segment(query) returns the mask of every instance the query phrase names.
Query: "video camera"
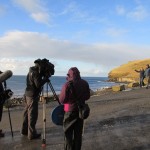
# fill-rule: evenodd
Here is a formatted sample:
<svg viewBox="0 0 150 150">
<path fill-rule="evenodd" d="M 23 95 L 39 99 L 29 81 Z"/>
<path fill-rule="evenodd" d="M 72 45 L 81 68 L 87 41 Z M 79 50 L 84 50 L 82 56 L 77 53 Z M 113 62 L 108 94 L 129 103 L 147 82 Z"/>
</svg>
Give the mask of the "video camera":
<svg viewBox="0 0 150 150">
<path fill-rule="evenodd" d="M 54 75 L 55 70 L 54 69 L 54 65 L 51 63 L 50 63 L 48 59 L 44 58 L 45 59 L 38 59 L 34 61 L 34 63 L 39 65 L 39 70 L 42 76 L 46 77 L 47 78 L 51 77 L 51 75 Z"/>
</svg>

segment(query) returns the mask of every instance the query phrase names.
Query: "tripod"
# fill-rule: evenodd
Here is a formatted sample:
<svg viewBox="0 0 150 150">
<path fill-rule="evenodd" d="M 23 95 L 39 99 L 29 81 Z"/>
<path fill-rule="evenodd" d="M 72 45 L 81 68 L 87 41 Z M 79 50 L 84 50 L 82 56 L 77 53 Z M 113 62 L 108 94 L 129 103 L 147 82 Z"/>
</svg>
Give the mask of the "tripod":
<svg viewBox="0 0 150 150">
<path fill-rule="evenodd" d="M 44 96 L 44 92 L 42 89 L 42 95 L 43 101 L 42 99 L 43 103 L 43 134 L 42 143 L 42 147 L 46 147 L 46 100 L 48 99 L 48 86 L 50 88 L 52 92 L 54 97 L 57 101 L 59 104 L 60 104 L 58 96 L 57 96 L 55 91 L 50 81 L 46 83 L 46 96 L 47 98 L 43 98 Z"/>
</svg>

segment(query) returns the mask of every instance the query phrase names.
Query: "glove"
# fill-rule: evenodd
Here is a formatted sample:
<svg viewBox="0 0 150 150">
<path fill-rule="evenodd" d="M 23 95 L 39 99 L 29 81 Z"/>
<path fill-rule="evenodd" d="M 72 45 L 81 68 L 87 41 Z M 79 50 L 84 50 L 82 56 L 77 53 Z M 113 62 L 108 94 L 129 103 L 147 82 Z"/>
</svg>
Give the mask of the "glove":
<svg viewBox="0 0 150 150">
<path fill-rule="evenodd" d="M 5 99 L 9 99 L 11 96 L 12 98 L 13 92 L 9 89 L 5 90 L 4 93 Z"/>
<path fill-rule="evenodd" d="M 7 90 L 1 93 L 0 94 L 0 104 L 3 105 L 7 99 L 9 99 L 13 94 L 13 92 L 9 89 L 7 89 Z"/>
<path fill-rule="evenodd" d="M 49 78 L 45 77 L 44 80 L 45 84 L 47 82 L 50 82 Z"/>
<path fill-rule="evenodd" d="M 50 81 L 47 77 L 46 82 L 50 82 Z"/>
</svg>

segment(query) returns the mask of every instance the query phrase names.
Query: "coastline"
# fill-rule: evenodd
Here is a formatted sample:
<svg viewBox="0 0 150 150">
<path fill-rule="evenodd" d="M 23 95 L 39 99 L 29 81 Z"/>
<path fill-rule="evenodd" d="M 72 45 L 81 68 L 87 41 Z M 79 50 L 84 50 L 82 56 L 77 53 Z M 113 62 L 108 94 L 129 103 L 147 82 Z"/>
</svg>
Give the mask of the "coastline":
<svg viewBox="0 0 150 150">
<path fill-rule="evenodd" d="M 14 97 L 9 100 L 8 99 L 4 105 L 4 107 L 7 107 L 5 108 L 9 107 L 13 109 L 13 108 L 23 105 L 24 101 L 24 100 L 23 96 L 19 96 L 19 95 L 15 97 Z M 112 92 L 112 87 L 105 87 L 103 88 L 98 89 L 95 91 L 91 90 L 91 96 L 97 96 L 108 93 Z M 53 95 L 51 93 L 47 100 L 48 103 L 54 101 L 55 101 L 55 99 Z M 43 97 L 40 97 L 40 102 L 42 102 L 41 98 Z M 59 96 L 59 94 L 56 95 Z"/>
<path fill-rule="evenodd" d="M 124 85 L 125 87 L 124 91 L 133 90 L 131 89 L 137 88 L 139 87 L 133 87 L 129 88 L 128 85 L 131 82 L 114 82 L 107 80 L 103 81 L 104 82 L 111 82 L 114 84 L 110 86 L 101 87 L 95 90 L 90 89 L 91 97 L 94 96 L 98 96 L 108 94 L 113 92 L 113 91 L 112 87 L 115 86 L 117 86 Z M 15 95 L 17 96 L 12 96 L 14 97 L 10 99 L 6 105 L 6 109 L 8 104 L 9 106 L 12 110 L 13 109 L 18 106 L 19 106 L 23 105 L 24 99 L 23 101 L 23 96 L 19 95 Z M 55 101 L 55 99 L 52 92 L 50 91 L 49 90 L 49 94 L 48 101 L 46 102 L 50 102 Z M 59 93 L 61 92 L 56 92 L 57 96 L 59 96 Z M 47 95 L 46 92 L 45 94 Z M 41 103 L 41 100 L 40 101 Z"/>
<path fill-rule="evenodd" d="M 17 98 L 17 97 L 19 98 L 23 96 L 24 94 L 25 89 L 26 85 L 26 76 L 14 76 L 8 80 L 7 83 L 7 87 L 9 87 L 14 93 L 13 97 Z M 89 83 L 90 89 L 93 89 L 91 90 L 96 91 L 98 89 L 105 87 L 109 87 L 115 84 L 114 82 L 107 82 L 108 77 L 83 77 L 83 79 L 84 79 Z M 51 82 L 56 93 L 59 94 L 61 90 L 62 85 L 66 82 L 66 77 L 62 76 L 52 76 L 51 81 Z M 52 95 L 51 90 L 52 89 L 48 89 L 50 94 Z"/>
</svg>

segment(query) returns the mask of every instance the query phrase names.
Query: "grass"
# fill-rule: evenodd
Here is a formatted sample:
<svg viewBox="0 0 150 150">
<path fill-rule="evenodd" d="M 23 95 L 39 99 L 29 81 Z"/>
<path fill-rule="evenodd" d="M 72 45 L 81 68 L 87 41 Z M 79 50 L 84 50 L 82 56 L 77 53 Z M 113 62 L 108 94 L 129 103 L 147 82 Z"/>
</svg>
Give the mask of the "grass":
<svg viewBox="0 0 150 150">
<path fill-rule="evenodd" d="M 136 70 L 140 70 L 141 68 L 145 69 L 147 64 L 150 64 L 150 59 L 145 59 L 143 60 L 139 60 L 131 61 L 126 64 L 124 64 L 116 68 L 115 68 L 109 72 L 108 76 L 110 80 L 117 81 L 118 81 L 119 78 L 126 78 L 136 80 L 134 81 L 138 80 L 139 76 L 139 73 L 135 72 L 135 68 Z"/>
</svg>

